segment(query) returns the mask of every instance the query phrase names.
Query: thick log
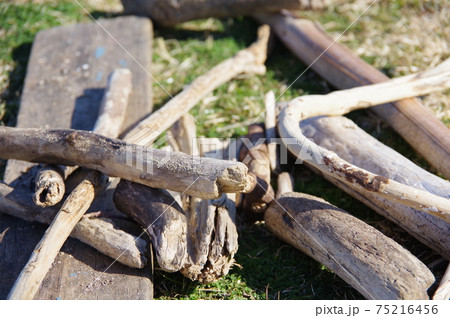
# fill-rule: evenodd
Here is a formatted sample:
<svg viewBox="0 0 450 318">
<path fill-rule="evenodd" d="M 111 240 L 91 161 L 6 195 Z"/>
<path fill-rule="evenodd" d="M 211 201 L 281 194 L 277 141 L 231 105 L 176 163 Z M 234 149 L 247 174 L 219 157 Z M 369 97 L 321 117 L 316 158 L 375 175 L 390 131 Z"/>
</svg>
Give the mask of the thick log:
<svg viewBox="0 0 450 318">
<path fill-rule="evenodd" d="M 270 32 L 270 28 L 266 25 L 259 27 L 257 41 L 247 48 L 238 52 L 236 55 L 220 63 L 204 74 L 193 81 L 190 85 L 177 95 L 161 108 L 144 119 L 129 132 L 128 132 L 124 138 L 128 142 L 141 145 L 150 145 L 162 132 L 168 128 L 206 96 L 219 86 L 227 82 L 236 76 L 242 73 L 265 74 L 265 68 L 264 63 L 267 56 L 267 49 Z"/>
<path fill-rule="evenodd" d="M 450 222 L 450 200 L 432 194 L 426 191 L 419 190 L 360 168 L 345 161 L 334 153 L 319 146 L 304 136 L 299 126 L 298 122 L 310 117 L 324 115 L 342 115 L 352 110 L 364 108 L 395 100 L 425 94 L 437 90 L 442 90 L 450 86 L 450 58 L 436 67 L 423 73 L 401 77 L 386 82 L 330 93 L 326 95 L 312 95 L 300 97 L 288 102 L 286 106 L 281 109 L 278 118 L 278 127 L 280 135 L 290 152 L 294 154 L 298 159 L 303 160 L 323 173 L 352 187 L 356 187 L 367 192 L 375 193 L 380 196 L 406 205 L 441 218 Z"/>
<path fill-rule="evenodd" d="M 398 153 L 366 133 L 350 120 L 344 117 L 329 117 L 313 118 L 302 121 L 301 128 L 306 138 L 310 138 L 318 145 L 334 152 L 340 157 L 352 164 L 379 175 L 418 189 L 446 198 L 450 198 L 450 183 L 426 171 Z M 364 203 L 380 214 L 394 222 L 404 229 L 420 241 L 450 261 L 450 224 L 439 218 L 424 212 L 381 197 L 374 193 L 361 190 L 324 175 L 330 181 L 340 188 Z"/>
<path fill-rule="evenodd" d="M 130 234 L 116 228 L 113 221 L 106 218 L 82 218 L 76 225 L 70 236 L 75 238 L 123 264 L 135 268 L 143 268 L 147 263 L 146 255 L 148 254 L 147 243 L 142 239 Z M 50 225 L 58 211 L 56 207 L 41 208 L 34 205 L 31 198 L 32 192 L 21 187 L 13 188 L 5 184 L 0 182 L 0 212 L 14 216 L 29 222 L 38 222 Z"/>
<path fill-rule="evenodd" d="M 91 132 L 71 130 L 55 130 L 23 129 L 7 127 L 0 127 L 0 156 L 6 159 L 16 159 L 34 162 L 56 164 L 77 165 L 100 171 L 107 175 L 119 177 L 149 186 L 183 192 L 203 198 L 219 198 L 221 192 L 234 192 L 247 191 L 253 185 L 247 174 L 247 167 L 241 163 L 233 163 L 223 160 L 194 157 L 179 153 L 172 153 L 130 144 L 114 139 L 110 139 Z"/>
<path fill-rule="evenodd" d="M 339 89 L 346 89 L 358 86 L 383 82 L 389 80 L 387 76 L 374 68 L 355 55 L 348 49 L 335 41 L 323 31 L 319 24 L 303 19 L 296 18 L 289 13 L 273 15 L 258 15 L 257 19 L 263 23 L 269 24 L 280 39 L 296 56 L 326 80 Z M 450 178 L 450 166 L 447 161 L 450 156 L 450 130 L 444 125 L 417 99 L 406 99 L 379 106 L 370 109 L 374 112 L 395 130 L 417 151 L 432 165 L 438 169 L 446 178 Z"/>
<path fill-rule="evenodd" d="M 172 26 L 179 23 L 191 20 L 213 17 L 225 17 L 247 15 L 257 12 L 276 12 L 282 9 L 291 9 L 295 10 L 302 9 L 319 9 L 338 1 L 333 1 L 327 0 L 284 0 L 278 1 L 258 0 L 181 0 L 174 2 L 162 0 L 121 0 L 126 13 L 131 14 L 148 16 L 155 22 L 164 26 Z"/>
<path fill-rule="evenodd" d="M 326 266 L 361 293 L 366 299 L 428 299 L 427 290 L 434 281 L 434 277 L 427 267 L 408 251 L 391 239 L 385 236 L 377 230 L 342 210 L 319 198 L 310 195 L 292 192 L 284 193 L 278 200 L 271 203 L 265 213 L 265 223 L 269 230 L 277 236 Z"/>
<path fill-rule="evenodd" d="M 187 228 L 186 217 L 183 210 L 174 199 L 166 190 L 153 188 L 130 182 L 125 180 L 121 180 L 116 188 L 114 195 L 114 202 L 117 208 L 134 219 L 145 229 L 151 240 L 159 266 L 164 270 L 170 272 L 177 271 L 181 269 L 187 256 L 187 237 L 186 239 Z"/>
</svg>

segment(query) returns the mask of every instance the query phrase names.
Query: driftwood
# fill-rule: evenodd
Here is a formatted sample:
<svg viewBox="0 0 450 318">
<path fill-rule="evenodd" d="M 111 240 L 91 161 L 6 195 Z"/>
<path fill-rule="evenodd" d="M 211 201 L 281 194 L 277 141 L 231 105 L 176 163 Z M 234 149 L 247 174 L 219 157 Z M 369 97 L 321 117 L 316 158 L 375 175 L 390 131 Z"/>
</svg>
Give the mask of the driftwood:
<svg viewBox="0 0 450 318">
<path fill-rule="evenodd" d="M 174 124 L 179 118 L 185 114 L 201 100 L 220 85 L 225 83 L 241 73 L 265 74 L 265 68 L 264 63 L 267 56 L 267 48 L 270 32 L 270 28 L 265 25 L 258 28 L 258 37 L 257 41 L 247 48 L 238 52 L 236 55 L 220 63 L 207 72 L 193 81 L 190 85 L 177 95 L 161 108 L 144 119 L 129 132 L 128 132 L 124 138 L 128 142 L 141 145 L 149 145 L 165 130 Z"/>
<path fill-rule="evenodd" d="M 334 117 L 326 117 L 312 118 L 301 122 L 301 128 L 306 138 L 310 138 L 318 145 L 334 152 L 340 157 L 352 164 L 379 175 L 418 189 L 446 198 L 450 198 L 450 183 L 422 169 L 392 149 L 377 140 L 365 132 L 349 119 L 339 116 Z M 329 181 L 370 207 L 380 214 L 397 224 L 423 243 L 437 252 L 450 261 L 450 224 L 439 218 L 391 200 L 387 200 L 374 193 L 358 189 L 328 176 L 324 175 Z"/>
<path fill-rule="evenodd" d="M 95 198 L 99 193 L 103 192 L 109 181 L 108 177 L 97 171 L 93 171 L 86 176 L 68 197 L 47 230 L 43 237 L 34 250 L 30 258 L 15 283 L 8 297 L 10 299 L 33 299 L 41 283 L 62 246 L 70 234 L 77 223 L 88 209 Z M 99 115 L 94 128 L 97 133 L 114 138 L 118 136 L 122 125 L 125 118 L 129 95 L 131 92 L 131 72 L 127 69 L 117 69 L 110 75 L 104 97 L 100 106 Z"/>
<path fill-rule="evenodd" d="M 128 98 L 131 92 L 131 73 L 129 69 L 115 69 L 108 78 L 107 86 L 100 105 L 99 116 L 95 125 L 93 131 L 107 137 L 116 138 L 119 134 L 126 115 L 126 111 L 128 102 Z M 41 207 L 53 206 L 61 201 L 65 193 L 65 179 L 78 167 L 70 166 L 51 166 L 46 165 L 37 173 L 36 180 L 35 194 L 33 197 L 34 203 Z"/>
<path fill-rule="evenodd" d="M 241 163 L 232 163 L 222 160 L 206 158 L 195 158 L 191 156 L 179 153 L 172 153 L 130 144 L 114 139 L 110 139 L 91 132 L 71 130 L 55 130 L 23 129 L 7 127 L 0 127 L 0 149 L 1 157 L 8 159 L 16 159 L 34 162 L 71 165 L 78 165 L 102 172 L 106 175 L 120 177 L 132 181 L 154 187 L 173 190 L 204 198 L 219 198 L 221 192 L 245 192 L 254 184 L 247 174 L 247 167 Z"/>
<path fill-rule="evenodd" d="M 121 180 L 116 188 L 114 195 L 114 202 L 117 208 L 134 219 L 145 229 L 151 240 L 159 266 L 166 271 L 172 272 L 180 270 L 184 263 L 187 254 L 186 239 L 186 218 L 182 209 L 170 194 L 165 189 L 157 189 L 130 182 L 125 180 Z"/>
<path fill-rule="evenodd" d="M 263 23 L 270 24 L 274 31 L 284 44 L 300 59 L 326 80 L 339 89 L 345 89 L 363 85 L 383 82 L 389 80 L 388 77 L 359 58 L 345 47 L 336 42 L 316 23 L 303 19 L 294 18 L 290 13 L 272 15 L 258 15 L 257 19 Z M 417 99 L 405 99 L 400 101 L 378 106 L 370 109 L 374 112 L 394 129 L 417 151 L 431 164 L 439 170 L 446 178 L 450 178 L 450 167 L 448 160 L 450 153 L 450 131 Z"/>
<path fill-rule="evenodd" d="M 8 296 L 8 299 L 24 300 L 26 299 L 31 300 L 34 296 L 59 251 L 69 235 L 71 231 L 87 209 L 97 193 L 104 190 L 107 178 L 100 173 L 96 172 L 89 175 L 69 196 L 65 202 L 43 237 L 34 250 L 28 262 L 22 271 Z M 80 196 L 83 200 L 79 200 Z"/>
<path fill-rule="evenodd" d="M 243 209 L 258 214 L 260 214 L 264 212 L 268 204 L 274 199 L 275 194 L 270 184 L 271 176 L 271 171 L 269 155 L 263 126 L 258 124 L 249 125 L 247 137 L 243 139 L 244 142 L 239 153 L 239 160 L 247 165 L 250 174 L 254 175 L 256 179 L 256 183 L 254 189 L 243 196 Z"/>
<path fill-rule="evenodd" d="M 313 95 L 300 97 L 288 102 L 286 106 L 281 109 L 278 119 L 278 127 L 280 135 L 290 152 L 325 174 L 351 186 L 365 191 L 374 193 L 389 200 L 395 201 L 444 219 L 450 222 L 450 200 L 432 194 L 426 191 L 419 190 L 384 177 L 377 175 L 353 165 L 340 158 L 336 154 L 317 145 L 303 135 L 298 123 L 307 118 L 322 115 L 341 115 L 353 110 L 372 106 L 399 99 L 425 94 L 433 91 L 445 89 L 450 86 L 450 59 L 433 69 L 423 73 L 401 77 L 386 82 L 330 93 L 326 95 Z M 299 141 L 293 144 L 293 140 Z"/>
<path fill-rule="evenodd" d="M 450 265 L 448 265 L 443 277 L 442 278 L 438 288 L 435 293 L 433 297 L 433 300 L 449 300 L 450 298 Z"/>
<path fill-rule="evenodd" d="M 265 109 L 265 130 L 267 142 L 268 154 L 270 165 L 272 172 L 279 173 L 280 169 L 276 151 L 277 151 L 277 145 L 274 139 L 277 137 L 276 132 L 276 113 L 275 109 L 276 103 L 275 96 L 273 91 L 270 91 L 264 95 Z"/>
<path fill-rule="evenodd" d="M 148 16 L 155 22 L 164 26 L 172 26 L 178 23 L 197 19 L 213 17 L 225 17 L 247 15 L 257 12 L 276 12 L 282 9 L 291 9 L 295 10 L 302 9 L 319 9 L 338 1 L 336 0 L 332 1 L 328 0 L 284 0 L 278 1 L 256 0 L 179 0 L 174 2 L 162 0 L 121 0 L 127 14 L 143 15 Z"/>
<path fill-rule="evenodd" d="M 76 225 L 70 236 L 79 240 L 121 263 L 134 268 L 143 268 L 147 263 L 146 255 L 148 254 L 147 243 L 142 239 L 118 229 L 117 229 L 112 220 L 105 218 L 82 218 Z M 29 222 L 38 222 L 50 225 L 58 211 L 56 207 L 41 208 L 34 205 L 31 198 L 33 193 L 23 188 L 13 188 L 5 184 L 0 182 L 0 212 L 22 219 Z"/>
<path fill-rule="evenodd" d="M 434 277 L 427 267 L 408 251 L 392 240 L 374 228 L 320 198 L 305 194 L 291 192 L 287 192 L 271 203 L 265 213 L 265 222 L 268 229 L 281 239 L 291 244 L 298 249 L 326 266 L 361 293 L 366 299 L 428 299 L 427 290 L 434 281 Z M 287 183 L 283 188 L 290 188 Z"/>
</svg>

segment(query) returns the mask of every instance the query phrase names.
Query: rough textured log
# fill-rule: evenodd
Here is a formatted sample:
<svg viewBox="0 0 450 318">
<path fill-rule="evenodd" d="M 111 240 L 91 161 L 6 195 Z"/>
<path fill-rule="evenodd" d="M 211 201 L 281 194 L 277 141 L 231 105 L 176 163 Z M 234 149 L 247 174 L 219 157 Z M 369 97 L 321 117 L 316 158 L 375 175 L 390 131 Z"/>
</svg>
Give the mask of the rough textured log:
<svg viewBox="0 0 450 318">
<path fill-rule="evenodd" d="M 166 26 L 172 26 L 178 23 L 197 19 L 213 17 L 225 17 L 247 15 L 257 12 L 276 12 L 282 9 L 318 9 L 337 2 L 337 0 L 283 0 L 279 1 L 261 0 L 182 0 L 175 1 L 156 0 L 121 0 L 126 13 L 131 14 L 148 16 L 157 23 Z"/>
<path fill-rule="evenodd" d="M 265 74 L 265 68 L 264 63 L 267 56 L 267 47 L 270 33 L 270 29 L 266 24 L 258 29 L 258 37 L 257 41 L 247 48 L 238 52 L 236 55 L 222 62 L 214 67 L 206 73 L 194 80 L 191 84 L 162 107 L 143 120 L 130 131 L 126 135 L 124 139 L 129 142 L 141 145 L 150 145 L 163 131 L 167 129 L 212 91 L 241 73 L 246 73 Z"/>
<path fill-rule="evenodd" d="M 251 185 L 247 172 L 247 167 L 241 163 L 234 164 L 227 161 L 207 158 L 197 158 L 179 153 L 171 153 L 135 145 L 131 145 L 115 139 L 109 139 L 91 132 L 68 130 L 54 130 L 22 129 L 7 127 L 0 127 L 0 155 L 6 159 L 16 159 L 43 163 L 73 165 L 77 165 L 103 172 L 107 175 L 119 177 L 153 187 L 164 188 L 189 194 L 204 198 L 219 198 L 221 192 L 234 192 L 247 191 Z"/>
<path fill-rule="evenodd" d="M 36 176 L 35 192 L 33 196 L 33 200 L 36 205 L 43 207 L 54 206 L 62 200 L 65 193 L 65 182 L 64 173 L 60 166 L 54 165 L 44 165 L 38 172 Z"/>
<path fill-rule="evenodd" d="M 291 192 L 282 195 L 280 199 L 271 203 L 265 213 L 265 222 L 268 229 L 281 239 L 291 244 L 301 251 L 323 264 L 355 288 L 368 299 L 428 299 L 427 290 L 435 279 L 429 269 L 408 251 L 391 239 L 385 236 L 377 230 L 338 208 L 319 198 L 304 194 Z"/>
<path fill-rule="evenodd" d="M 157 189 L 130 182 L 122 179 L 116 188 L 114 195 L 114 201 L 117 208 L 131 217 L 144 227 L 147 233 L 150 237 L 155 251 L 155 255 L 159 265 L 163 270 L 171 272 L 177 271 L 181 269 L 187 256 L 186 217 L 183 210 L 169 193 L 163 189 Z"/>
<path fill-rule="evenodd" d="M 249 172 L 256 177 L 256 183 L 254 189 L 243 197 L 243 206 L 244 210 L 259 214 L 263 213 L 267 207 L 267 205 L 274 199 L 275 194 L 270 183 L 271 177 L 271 171 L 269 155 L 263 126 L 258 124 L 253 124 L 249 126 L 246 138 L 243 138 L 244 143 L 240 150 L 239 156 L 239 160 L 247 165 Z"/>
<path fill-rule="evenodd" d="M 284 44 L 300 59 L 334 86 L 340 89 L 346 89 L 358 86 L 387 81 L 389 78 L 359 58 L 344 46 L 337 43 L 316 23 L 303 19 L 294 18 L 290 13 L 273 15 L 260 15 L 256 18 L 263 23 L 270 24 L 274 31 Z M 444 174 L 446 178 L 450 178 L 450 166 L 447 161 L 450 156 L 450 130 L 444 125 L 417 99 L 406 99 L 370 108 L 374 112 L 392 127 L 417 151 L 431 164 Z"/>
<path fill-rule="evenodd" d="M 375 174 L 351 164 L 340 158 L 334 153 L 319 146 L 304 136 L 297 122 L 310 117 L 324 115 L 341 115 L 352 110 L 369 107 L 398 99 L 415 96 L 450 87 L 450 58 L 436 67 L 423 73 L 401 77 L 386 82 L 330 93 L 326 95 L 312 95 L 300 97 L 288 102 L 286 106 L 281 109 L 278 118 L 278 127 L 280 135 L 290 152 L 300 159 L 312 165 L 323 173 L 353 187 L 357 187 L 367 192 L 372 192 L 386 198 L 409 206 L 446 220 L 450 222 L 450 200 L 411 187 Z M 295 143 L 289 142 L 296 139 Z"/>
<path fill-rule="evenodd" d="M 143 268 L 147 263 L 146 255 L 148 254 L 147 245 L 144 240 L 121 230 L 117 229 L 113 221 L 105 218 L 83 218 L 76 225 L 70 236 L 79 240 L 91 246 L 100 252 L 125 265 L 136 268 Z M 30 222 L 37 222 L 50 224 L 58 211 L 56 207 L 51 207 L 43 209 L 34 205 L 31 199 L 32 193 L 27 189 L 21 187 L 13 188 L 5 184 L 0 182 L 0 212 L 14 216 Z"/>
<path fill-rule="evenodd" d="M 383 144 L 365 132 L 350 120 L 344 117 L 326 117 L 312 118 L 301 122 L 301 128 L 305 136 L 312 139 L 319 146 L 335 152 L 342 158 L 352 164 L 379 175 L 427 192 L 446 198 L 450 198 L 450 186 L 449 182 L 430 173 L 421 168 L 389 147 Z M 324 175 L 330 181 L 340 188 L 364 203 L 380 214 L 397 224 L 423 243 L 436 251 L 450 261 L 450 224 L 439 218 L 399 203 L 381 197 L 374 193 L 360 190 Z"/>
</svg>

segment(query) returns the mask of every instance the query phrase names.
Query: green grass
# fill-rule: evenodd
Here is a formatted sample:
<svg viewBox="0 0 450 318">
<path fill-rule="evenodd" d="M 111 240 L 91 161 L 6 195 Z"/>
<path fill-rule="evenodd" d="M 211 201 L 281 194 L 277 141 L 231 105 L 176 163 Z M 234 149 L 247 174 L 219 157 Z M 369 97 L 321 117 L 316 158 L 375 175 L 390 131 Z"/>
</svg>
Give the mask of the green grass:
<svg viewBox="0 0 450 318">
<path fill-rule="evenodd" d="M 239 250 L 236 256 L 236 264 L 228 275 L 215 283 L 206 285 L 191 282 L 180 274 L 155 271 L 155 298 L 160 299 L 362 299 L 361 295 L 326 268 L 268 233 L 263 224 L 251 224 L 241 223 L 239 227 Z M 197 134 L 212 137 L 231 137 L 246 134 L 248 124 L 263 112 L 263 96 L 269 90 L 273 90 L 281 102 L 298 95 L 328 93 L 332 89 L 312 71 L 308 71 L 300 78 L 296 80 L 306 67 L 278 42 L 266 63 L 267 71 L 265 76 L 246 76 L 223 85 L 190 112 L 199 122 Z M 177 94 L 183 87 L 218 63 L 250 44 L 255 39 L 257 24 L 250 19 L 236 18 L 232 19 L 209 19 L 185 23 L 172 29 L 156 29 L 153 51 L 153 75 L 171 95 Z M 14 125 L 32 40 L 38 31 L 46 28 L 89 20 L 83 10 L 70 0 L 47 4 L 16 4 L 9 1 L 0 3 L 0 125 Z M 394 25 L 399 17 L 436 10 L 438 5 L 422 5 L 420 1 L 399 1 L 381 1 L 351 28 L 341 41 L 360 54 L 365 60 L 392 76 L 399 76 L 404 71 L 397 66 L 406 64 L 400 54 L 385 54 L 379 50 L 380 34 L 395 31 Z M 323 179 L 301 166 L 295 166 L 293 173 L 296 179 L 295 190 L 319 196 L 357 216 L 391 236 L 416 254 L 425 262 L 432 262 L 436 257 L 426 248 L 401 230 Z M 425 168 L 432 170 L 403 140 L 390 129 L 367 116 L 365 112 L 357 112 L 349 116 L 370 133 Z M 351 10 L 344 6 L 315 13 L 302 12 L 302 15 L 320 21 L 328 32 L 338 35 L 361 13 L 360 9 Z M 154 83 L 154 98 L 155 108 L 161 107 L 169 98 L 159 85 Z M 373 52 L 367 41 L 375 31 Z M 95 17 L 110 15 L 106 12 L 91 11 Z M 428 57 L 425 53 L 418 53 L 420 59 Z M 400 49 L 410 49 L 400 42 Z M 418 61 L 408 62 L 413 64 L 423 67 Z M 448 122 L 448 117 L 442 116 L 443 123 Z M 390 43 L 393 51 L 397 44 Z M 436 275 L 443 275 L 440 268 Z M 408 52 L 408 60 L 413 55 Z"/>
</svg>

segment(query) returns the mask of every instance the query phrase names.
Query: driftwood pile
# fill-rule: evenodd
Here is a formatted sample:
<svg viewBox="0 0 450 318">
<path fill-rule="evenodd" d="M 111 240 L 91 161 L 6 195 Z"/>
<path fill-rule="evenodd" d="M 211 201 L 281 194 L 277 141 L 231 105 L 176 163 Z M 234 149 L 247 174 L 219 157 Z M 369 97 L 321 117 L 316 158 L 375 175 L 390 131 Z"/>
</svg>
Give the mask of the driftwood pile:
<svg viewBox="0 0 450 318">
<path fill-rule="evenodd" d="M 436 168 L 449 179 L 450 135 L 448 129 L 426 111 L 419 101 L 411 98 L 450 87 L 450 60 L 422 73 L 389 80 L 338 44 L 331 45 L 332 41 L 315 23 L 297 18 L 288 12 L 276 13 L 282 10 L 324 6 L 328 1 L 204 1 L 189 0 L 175 1 L 122 1 L 127 12 L 147 15 L 159 24 L 166 26 L 197 18 L 249 14 L 262 23 L 255 43 L 200 76 L 156 112 L 149 114 L 119 139 L 121 124 L 125 116 L 133 76 L 128 69 L 118 69 L 110 75 L 94 131 L 0 127 L 0 156 L 4 159 L 15 159 L 44 164 L 36 177 L 34 205 L 9 185 L 0 183 L 0 211 L 28 220 L 51 224 L 35 249 L 9 295 L 9 299 L 32 299 L 66 239 L 71 235 L 129 267 L 142 268 L 148 261 L 148 248 L 142 239 L 116 229 L 102 219 L 82 217 L 109 182 L 118 182 L 113 199 L 116 207 L 139 224 L 149 236 L 159 269 L 171 272 L 179 271 L 188 278 L 205 283 L 214 281 L 228 273 L 238 249 L 237 212 L 252 220 L 263 220 L 272 233 L 328 267 L 368 299 L 428 299 L 427 291 L 435 279 L 430 270 L 406 249 L 374 228 L 324 200 L 310 195 L 293 192 L 293 177 L 282 170 L 287 168 L 277 147 L 277 136 L 296 159 L 400 226 L 446 259 L 450 261 L 450 183 L 427 172 L 370 136 L 343 115 L 353 110 L 384 104 L 372 109 L 395 129 Z M 212 153 L 196 135 L 195 122 L 187 112 L 217 87 L 243 73 L 264 75 L 271 29 L 296 55 L 332 84 L 343 90 L 320 96 L 302 96 L 286 103 L 277 104 L 273 92 L 266 93 L 265 123 L 250 125 L 247 136 L 235 143 L 216 143 Z M 78 167 L 92 169 L 66 198 L 66 180 Z M 152 143 L 168 128 L 174 138 L 166 149 L 153 149 Z M 448 298 L 448 283 L 443 282 L 435 298 Z M 59 209 L 54 206 L 64 201 Z"/>
</svg>

